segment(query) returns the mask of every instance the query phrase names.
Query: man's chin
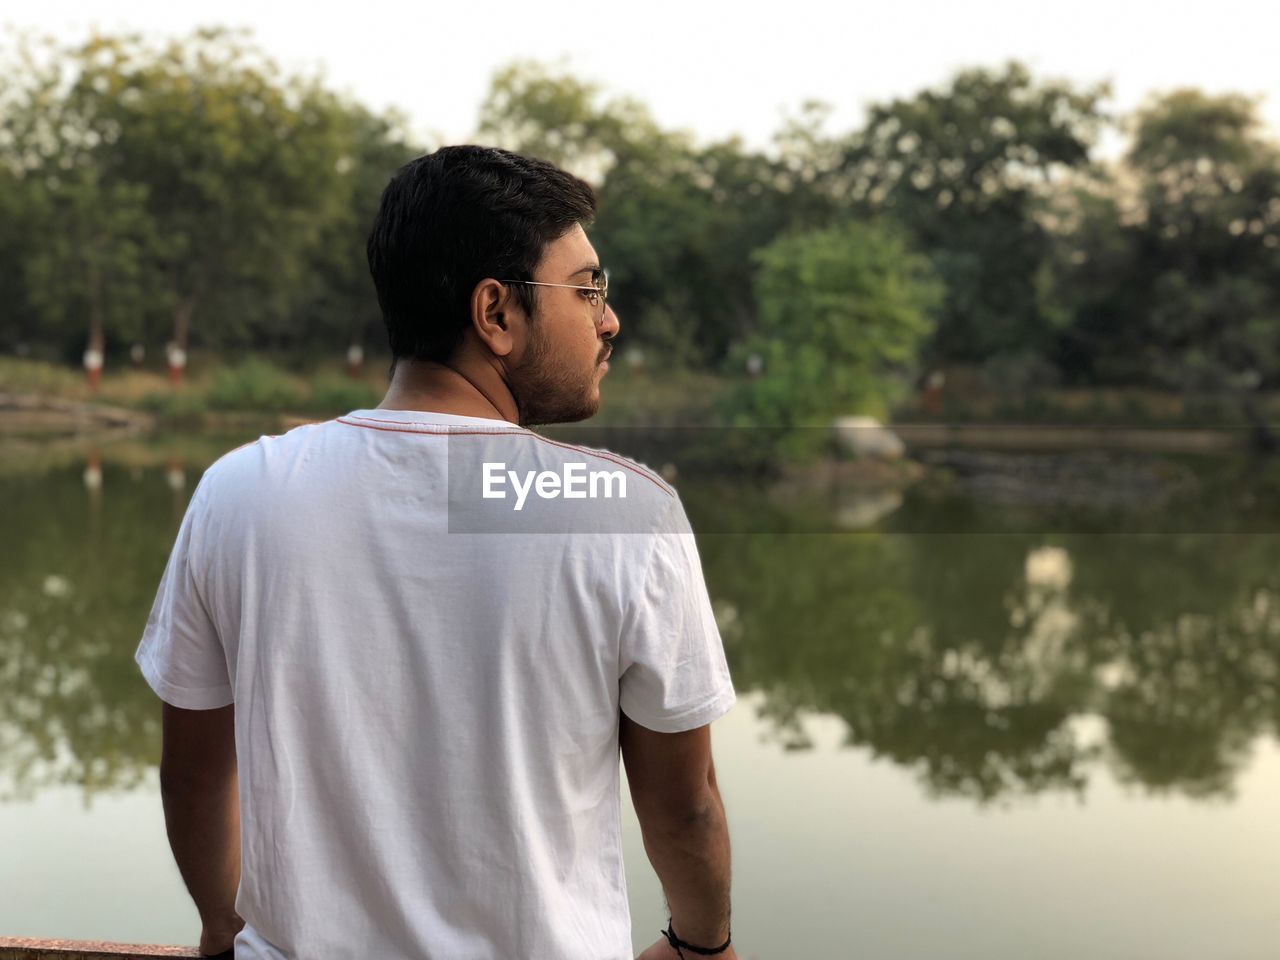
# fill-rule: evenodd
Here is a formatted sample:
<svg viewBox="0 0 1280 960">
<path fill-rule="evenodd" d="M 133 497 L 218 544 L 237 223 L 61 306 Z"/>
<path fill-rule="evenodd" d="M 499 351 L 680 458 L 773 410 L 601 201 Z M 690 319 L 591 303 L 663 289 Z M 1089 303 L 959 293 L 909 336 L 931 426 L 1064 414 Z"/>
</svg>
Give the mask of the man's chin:
<svg viewBox="0 0 1280 960">
<path fill-rule="evenodd" d="M 598 386 L 593 385 L 584 396 L 575 405 L 562 407 L 554 410 L 534 410 L 530 416 L 521 418 L 520 425 L 525 427 L 547 425 L 562 423 L 574 423 L 587 420 L 596 415 L 601 405 L 601 398 Z"/>
</svg>

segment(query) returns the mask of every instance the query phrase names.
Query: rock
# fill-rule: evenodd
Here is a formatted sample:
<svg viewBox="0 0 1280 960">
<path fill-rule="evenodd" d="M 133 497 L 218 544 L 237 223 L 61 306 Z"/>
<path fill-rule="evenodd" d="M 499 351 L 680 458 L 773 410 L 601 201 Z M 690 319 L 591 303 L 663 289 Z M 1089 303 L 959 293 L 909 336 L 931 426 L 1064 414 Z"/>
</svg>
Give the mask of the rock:
<svg viewBox="0 0 1280 960">
<path fill-rule="evenodd" d="M 905 455 L 905 446 L 899 437 L 873 417 L 863 416 L 844 416 L 836 419 L 833 425 L 837 444 L 841 450 L 858 457 L 870 457 L 885 460 L 899 460 Z"/>
<path fill-rule="evenodd" d="M 904 503 L 901 491 L 890 489 L 879 490 L 847 491 L 840 495 L 836 511 L 836 521 L 841 528 L 851 530 L 865 530 L 873 527 L 882 519 L 897 510 Z"/>
</svg>

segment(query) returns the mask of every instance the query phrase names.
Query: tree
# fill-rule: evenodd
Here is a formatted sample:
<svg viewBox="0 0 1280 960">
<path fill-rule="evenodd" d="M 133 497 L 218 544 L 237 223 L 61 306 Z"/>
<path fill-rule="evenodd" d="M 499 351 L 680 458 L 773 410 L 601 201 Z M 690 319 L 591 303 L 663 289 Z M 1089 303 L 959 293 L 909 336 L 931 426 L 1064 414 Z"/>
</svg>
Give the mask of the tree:
<svg viewBox="0 0 1280 960">
<path fill-rule="evenodd" d="M 0 343 L 10 349 L 28 349 L 32 337 L 43 337 L 44 331 L 38 329 L 37 316 L 27 297 L 27 285 L 23 268 L 23 259 L 28 247 L 30 237 L 36 235 L 32 228 L 29 191 L 24 180 L 4 163 L 0 163 L 0 305 Z"/>
<path fill-rule="evenodd" d="M 14 80 L 0 91 L 0 291 L 5 294 L 0 335 L 14 344 L 36 338 L 66 354 L 83 349 L 87 327 L 90 355 L 130 339 L 167 335 L 180 358 L 193 340 L 216 348 L 344 346 L 360 340 L 377 315 L 363 248 L 380 193 L 391 173 L 411 156 L 399 117 L 378 115 L 323 88 L 318 78 L 286 76 L 242 34 L 210 29 L 157 45 L 138 36 L 95 36 L 79 46 L 25 38 L 0 51 L 0 64 Z"/>
<path fill-rule="evenodd" d="M 869 213 L 882 213 L 905 225 L 917 249 L 929 256 L 946 285 L 946 297 L 929 351 L 936 359 L 976 362 L 1002 352 L 1046 348 L 1054 330 L 1042 295 L 1050 238 L 1037 216 L 1057 174 L 1086 165 L 1103 118 L 1099 105 L 1107 86 L 1077 92 L 1063 82 L 1037 83 L 1023 65 L 1011 61 L 999 72 L 983 69 L 962 70 L 944 89 L 924 91 L 914 97 L 872 107 L 866 127 L 849 138 L 843 167 L 855 205 Z"/>
<path fill-rule="evenodd" d="M 1255 101 L 1238 95 L 1210 96 L 1195 90 L 1179 90 L 1153 99 L 1132 119 L 1132 143 L 1122 166 L 1099 188 L 1080 192 L 1075 199 L 1075 229 L 1064 236 L 1060 271 L 1071 300 L 1072 324 L 1063 337 L 1062 356 L 1080 375 L 1104 382 L 1144 382 L 1172 389 L 1245 390 L 1280 384 L 1280 188 L 1280 147 L 1263 135 Z"/>
<path fill-rule="evenodd" d="M 156 240 L 145 206 L 145 187 L 128 183 L 101 184 L 93 167 L 72 172 L 64 178 L 48 177 L 39 219 L 51 229 L 44 242 L 32 250 L 25 260 L 30 301 L 53 328 L 74 329 L 79 318 L 87 318 L 88 336 L 83 362 L 92 388 L 97 388 L 105 359 L 108 329 L 121 338 L 140 339 L 146 318 L 161 292 L 145 269 L 145 261 Z"/>
<path fill-rule="evenodd" d="M 4 170 L 0 194 L 22 239 L 10 232 L 9 283 L 23 292 L 8 302 L 21 309 L 24 305 L 39 317 L 39 336 L 65 351 L 86 344 L 85 365 L 95 386 L 101 369 L 108 328 L 120 336 L 136 336 L 158 291 L 146 281 L 144 263 L 155 237 L 146 208 L 146 186 L 122 182 L 104 182 L 101 135 L 90 118 L 69 104 L 66 77 L 52 48 L 22 47 L 13 68 L 18 80 L 8 88 L 2 102 L 3 134 L 0 138 L 0 157 Z"/>
<path fill-rule="evenodd" d="M 321 222 L 302 273 L 293 308 L 306 328 L 300 337 L 297 329 L 277 331 L 278 345 L 312 349 L 319 342 L 327 351 L 341 344 L 362 349 L 370 334 L 381 326 L 381 316 L 368 270 L 366 244 L 383 189 L 398 168 L 423 151 L 409 144 L 403 119 L 396 115 L 377 115 L 356 103 L 342 103 L 337 121 L 340 132 L 341 153 L 335 164 L 339 176 L 329 215 Z"/>
<path fill-rule="evenodd" d="M 644 106 L 627 97 L 608 96 L 598 84 L 582 81 L 556 68 L 522 61 L 497 72 L 482 110 L 480 135 L 504 147 L 551 160 L 596 185 L 601 209 L 592 235 L 610 272 L 611 289 L 623 323 L 623 335 L 656 350 L 667 363 L 710 365 L 723 361 L 734 341 L 751 332 L 755 319 L 752 252 L 788 230 L 826 225 L 832 204 L 827 176 L 834 167 L 831 145 L 821 140 L 822 107 L 813 104 L 780 134 L 781 159 L 747 150 L 737 138 L 707 145 L 697 144 L 687 132 L 661 130 Z"/>
<path fill-rule="evenodd" d="M 146 258 L 148 301 L 164 303 L 171 320 L 175 362 L 184 357 L 197 319 L 203 315 L 220 325 L 225 338 L 246 340 L 280 322 L 295 288 L 308 250 L 337 195 L 338 114 L 334 98 L 315 81 L 281 77 L 275 65 L 235 34 L 209 29 L 155 48 L 138 36 L 95 37 L 79 47 L 54 50 L 41 96 L 33 104 L 37 111 L 54 109 L 59 117 L 49 158 L 87 168 L 83 198 L 69 200 L 90 226 L 68 239 L 91 274 L 103 223 L 115 224 L 114 203 L 128 197 L 132 220 L 146 223 L 155 240 Z"/>
<path fill-rule="evenodd" d="M 174 345 L 184 354 L 198 310 L 220 315 L 225 328 L 239 327 L 246 340 L 288 309 L 288 293 L 295 288 L 308 250 L 335 194 L 339 148 L 334 100 L 315 81 L 281 77 L 273 63 L 229 32 L 207 30 L 154 51 L 135 38 L 101 42 L 87 51 L 78 85 L 87 109 L 120 127 L 121 136 L 112 156 L 111 172 L 122 179 L 150 184 L 151 209 L 166 243 L 157 263 L 171 294 Z"/>
<path fill-rule="evenodd" d="M 740 344 L 739 358 L 754 353 L 763 358 L 763 375 L 743 387 L 731 400 L 730 411 L 738 425 L 788 428 L 825 423 L 833 414 L 857 412 L 882 413 L 898 379 L 913 367 L 918 350 L 930 332 L 941 292 L 927 260 L 911 251 L 898 230 L 888 225 L 851 221 L 829 229 L 781 237 L 756 254 L 760 270 L 755 287 L 759 310 L 757 333 Z"/>
<path fill-rule="evenodd" d="M 1262 137 L 1255 102 L 1237 95 L 1212 97 L 1193 90 L 1180 90 L 1159 99 L 1137 115 L 1134 142 L 1127 159 L 1141 177 L 1145 214 L 1140 230 L 1141 266 L 1151 279 L 1149 324 L 1157 376 L 1167 383 L 1206 387 L 1257 386 L 1265 379 L 1280 384 L 1280 297 L 1275 286 L 1280 279 L 1280 148 Z"/>
<path fill-rule="evenodd" d="M 670 358 L 693 365 L 712 366 L 724 360 L 734 342 L 755 329 L 757 307 L 752 289 L 756 270 L 752 252 L 769 243 L 792 222 L 785 197 L 776 180 L 776 165 L 764 156 L 746 151 L 737 139 L 702 147 L 670 134 L 662 142 L 623 152 L 600 190 L 601 212 L 596 232 L 602 254 L 612 266 L 625 335 L 631 332 Z M 626 327 L 629 317 L 636 322 L 631 331 Z"/>
<path fill-rule="evenodd" d="M 495 146 L 542 158 L 597 184 L 605 178 L 620 149 L 641 144 L 660 132 L 645 107 L 633 98 L 615 96 L 607 98 L 601 85 L 576 78 L 563 69 L 533 61 L 516 61 L 496 70 L 480 112 L 478 135 Z"/>
</svg>

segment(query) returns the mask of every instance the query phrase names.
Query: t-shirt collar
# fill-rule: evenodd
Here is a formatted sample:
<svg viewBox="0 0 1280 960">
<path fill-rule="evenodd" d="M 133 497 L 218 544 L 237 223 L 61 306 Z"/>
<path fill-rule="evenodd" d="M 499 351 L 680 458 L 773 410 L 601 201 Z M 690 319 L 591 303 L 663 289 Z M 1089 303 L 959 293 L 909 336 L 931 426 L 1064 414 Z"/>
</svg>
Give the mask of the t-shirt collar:
<svg viewBox="0 0 1280 960">
<path fill-rule="evenodd" d="M 524 430 L 518 425 L 496 417 L 491 418 L 421 410 L 397 410 L 380 408 L 354 410 L 344 416 L 347 418 L 368 421 L 384 421 L 388 423 L 407 422 L 426 424 L 448 425 L 461 424 L 479 425 L 499 429 Z"/>
</svg>

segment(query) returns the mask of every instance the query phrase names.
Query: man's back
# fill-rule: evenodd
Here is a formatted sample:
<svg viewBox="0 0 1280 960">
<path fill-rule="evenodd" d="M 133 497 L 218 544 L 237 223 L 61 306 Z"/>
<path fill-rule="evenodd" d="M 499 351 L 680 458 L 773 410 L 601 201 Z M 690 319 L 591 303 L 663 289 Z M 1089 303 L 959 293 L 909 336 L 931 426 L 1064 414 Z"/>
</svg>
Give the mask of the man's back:
<svg viewBox="0 0 1280 960">
<path fill-rule="evenodd" d="M 242 878 L 237 910 L 247 923 L 236 944 L 241 957 L 630 957 L 630 930 L 619 840 L 618 710 L 650 729 L 671 733 L 704 725 L 727 712 L 734 695 L 686 520 L 676 494 L 649 471 L 614 456 L 559 444 L 501 421 L 430 413 L 367 410 L 246 446 L 211 467 L 192 500 L 138 657 L 156 691 L 176 706 L 206 709 L 234 702 L 242 813 Z M 536 472 L 561 473 L 569 462 L 625 475 L 625 496 L 613 502 L 544 500 L 530 487 L 518 512 L 514 487 Z M 483 497 L 483 463 L 502 463 L 509 498 Z"/>
</svg>

